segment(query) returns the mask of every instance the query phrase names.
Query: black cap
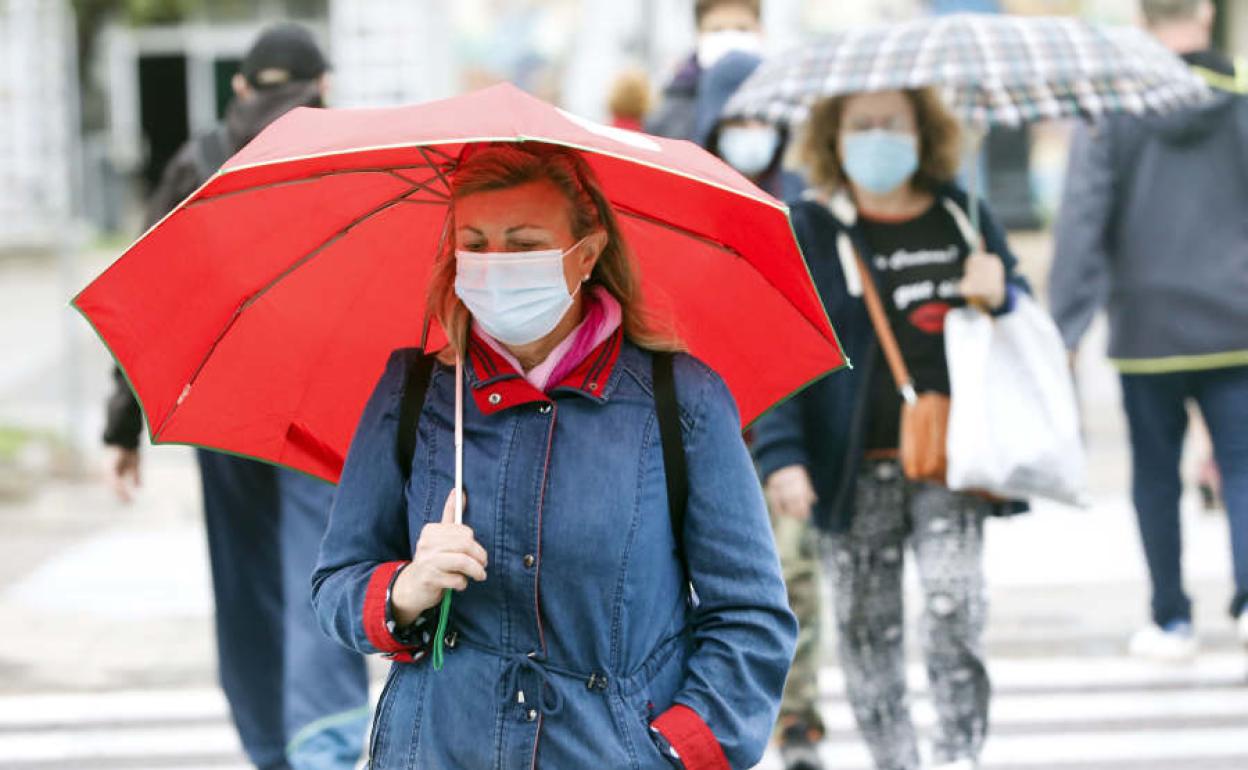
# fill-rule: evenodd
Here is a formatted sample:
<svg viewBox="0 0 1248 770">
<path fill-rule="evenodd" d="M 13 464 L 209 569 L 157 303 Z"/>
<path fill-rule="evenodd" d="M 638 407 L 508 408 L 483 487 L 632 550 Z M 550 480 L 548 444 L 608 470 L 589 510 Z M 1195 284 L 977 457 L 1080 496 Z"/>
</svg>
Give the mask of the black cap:
<svg viewBox="0 0 1248 770">
<path fill-rule="evenodd" d="M 329 68 L 326 59 L 310 32 L 300 25 L 293 23 L 279 23 L 265 29 L 247 53 L 241 65 L 241 72 L 251 86 L 258 89 L 281 85 L 288 82 L 312 80 L 321 76 Z"/>
</svg>

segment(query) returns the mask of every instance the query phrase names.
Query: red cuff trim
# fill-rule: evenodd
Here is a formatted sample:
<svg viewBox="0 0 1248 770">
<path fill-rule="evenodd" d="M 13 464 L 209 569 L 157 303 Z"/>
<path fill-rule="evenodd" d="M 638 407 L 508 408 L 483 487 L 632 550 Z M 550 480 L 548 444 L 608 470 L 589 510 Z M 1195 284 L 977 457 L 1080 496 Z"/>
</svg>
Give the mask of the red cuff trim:
<svg viewBox="0 0 1248 770">
<path fill-rule="evenodd" d="M 369 580 L 365 593 L 362 615 L 362 625 L 368 641 L 379 651 L 393 653 L 405 651 L 406 647 L 398 642 L 386 627 L 386 596 L 391 581 L 396 572 L 409 562 L 403 561 L 395 561 L 382 564 L 375 568 Z"/>
<path fill-rule="evenodd" d="M 721 746 L 710 729 L 698 714 L 690 708 L 682 704 L 675 704 L 653 721 L 652 726 L 662 734 L 677 752 L 685 770 L 732 770 Z"/>
</svg>

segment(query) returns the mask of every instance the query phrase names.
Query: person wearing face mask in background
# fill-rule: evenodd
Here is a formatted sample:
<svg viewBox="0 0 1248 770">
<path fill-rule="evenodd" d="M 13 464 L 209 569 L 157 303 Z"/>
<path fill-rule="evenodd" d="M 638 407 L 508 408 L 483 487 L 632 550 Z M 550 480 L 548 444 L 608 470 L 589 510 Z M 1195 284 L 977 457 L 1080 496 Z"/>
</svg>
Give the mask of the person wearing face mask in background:
<svg viewBox="0 0 1248 770">
<path fill-rule="evenodd" d="M 304 474 L 242 457 L 201 449 L 196 452 L 200 470 L 214 594 L 219 678 L 243 747 L 251 762 L 262 770 L 351 770 L 362 752 L 369 711 L 367 674 L 363 657 L 340 648 L 321 634 L 312 612 L 309 582 L 335 487 Z M 328 64 L 310 33 L 294 23 L 270 25 L 250 48 L 232 82 L 235 95 L 219 128 L 189 140 L 169 162 L 148 202 L 148 226 L 160 220 L 200 186 L 233 154 L 278 118 L 296 107 L 320 107 L 328 87 Z M 122 371 L 114 369 L 115 389 L 109 400 L 104 440 L 109 452 L 107 472 L 117 495 L 127 502 L 140 482 L 139 446 L 144 417 Z"/>
<path fill-rule="evenodd" d="M 697 99 L 705 73 L 731 51 L 741 51 L 757 55 L 762 50 L 761 0 L 695 0 L 694 9 L 697 32 L 697 47 L 679 68 L 663 91 L 660 105 L 645 119 L 644 129 L 647 133 L 667 137 L 697 141 Z"/>
<path fill-rule="evenodd" d="M 800 623 L 797 649 L 784 692 L 776 734 L 785 770 L 823 770 L 816 748 L 826 733 L 818 708 L 819 628 L 821 621 L 818 558 L 810 519 L 783 515 L 780 510 L 771 510 L 771 520 L 791 608 Z M 716 155 L 770 194 L 782 200 L 797 200 L 805 186 L 799 175 L 782 167 L 789 137 L 787 128 L 753 120 L 721 119 L 722 111 L 731 97 L 762 61 L 756 54 L 733 50 L 704 72 L 697 98 L 696 140 L 710 152 Z"/>
<path fill-rule="evenodd" d="M 1020 512 L 1020 504 L 999 503 L 905 478 L 897 458 L 902 400 L 885 362 L 863 298 L 863 281 L 873 281 L 917 390 L 950 393 L 943 335 L 945 313 L 972 301 L 996 314 L 1010 312 L 1016 292 L 1027 290 L 1003 234 L 986 207 L 980 206 L 980 232 L 971 229 L 967 196 L 952 184 L 959 162 L 958 125 L 932 90 L 857 93 L 825 100 L 813 107 L 801 150 L 812 187 L 792 207 L 793 225 L 825 308 L 855 368 L 824 378 L 755 422 L 753 449 L 770 506 L 785 516 L 813 520 L 820 529 L 824 571 L 831 580 L 840 655 L 849 700 L 863 738 L 880 770 L 916 770 L 921 762 L 906 696 L 902 571 L 907 545 L 914 553 L 924 597 L 922 644 L 938 722 L 932 756 L 939 767 L 974 769 L 988 729 L 989 682 L 981 651 L 986 605 L 982 568 L 984 516 Z M 859 272 L 858 255 L 866 263 L 868 275 Z"/>
<path fill-rule="evenodd" d="M 800 175 L 782 167 L 789 137 L 787 128 L 756 120 L 723 119 L 721 115 L 727 103 L 738 89 L 758 67 L 762 60 L 757 54 L 744 51 L 730 51 L 703 73 L 696 100 L 694 141 L 726 162 L 767 192 L 782 200 L 794 200 L 800 196 L 805 186 Z"/>
</svg>

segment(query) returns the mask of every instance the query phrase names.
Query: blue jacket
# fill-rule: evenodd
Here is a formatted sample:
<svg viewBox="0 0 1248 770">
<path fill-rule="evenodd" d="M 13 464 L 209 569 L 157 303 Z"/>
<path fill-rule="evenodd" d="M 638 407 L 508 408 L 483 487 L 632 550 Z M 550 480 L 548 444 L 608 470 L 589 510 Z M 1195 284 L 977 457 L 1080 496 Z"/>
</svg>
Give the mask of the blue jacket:
<svg viewBox="0 0 1248 770">
<path fill-rule="evenodd" d="M 439 672 L 423 661 L 423 650 L 405 648 L 387 625 L 387 588 L 398 569 L 410 559 L 424 524 L 438 520 L 453 482 L 454 370 L 438 364 L 432 372 L 409 480 L 396 459 L 396 426 L 403 379 L 402 354 L 392 356 L 360 420 L 342 475 L 313 582 L 313 600 L 321 625 L 338 642 L 364 653 L 389 653 L 396 656 L 374 722 L 373 768 L 396 768 L 671 768 L 650 732 L 652 726 L 678 750 L 688 770 L 750 767 L 761 757 L 773 727 L 796 638 L 761 491 L 741 435 L 734 399 L 718 375 L 688 355 L 676 356 L 674 371 L 688 465 L 689 493 L 684 542 L 697 605 L 688 601 L 671 530 L 649 355 L 617 333 L 547 395 L 537 391 L 484 344 L 474 344 L 465 371 L 465 520 L 489 554 L 488 579 L 455 595 L 445 665 Z"/>
<path fill-rule="evenodd" d="M 861 255 L 872 253 L 856 221 L 849 199 L 841 195 L 843 214 L 840 220 L 823 203 L 806 199 L 791 204 L 791 216 L 795 232 L 818 292 L 852 367 L 822 378 L 754 422 L 752 449 L 763 480 L 778 469 L 795 464 L 808 468 L 818 500 L 813 511 L 818 527 L 831 532 L 845 531 L 852 520 L 854 483 L 864 451 L 868 388 L 864 386 L 875 376 L 890 377 L 887 367 L 875 372 L 877 340 L 863 299 L 851 292 L 841 260 L 854 258 L 839 251 L 845 235 Z M 1027 283 L 1016 273 L 1017 259 L 1010 250 L 1003 231 L 981 203 L 980 229 L 986 251 L 1001 257 L 1006 269 L 1009 300 L 1001 312 L 1010 311 L 1015 290 L 1027 290 Z M 938 199 L 952 203 L 960 213 L 968 210 L 967 194 L 951 185 L 938 190 Z M 1023 510 L 1017 503 L 1000 506 L 1002 513 Z"/>
</svg>

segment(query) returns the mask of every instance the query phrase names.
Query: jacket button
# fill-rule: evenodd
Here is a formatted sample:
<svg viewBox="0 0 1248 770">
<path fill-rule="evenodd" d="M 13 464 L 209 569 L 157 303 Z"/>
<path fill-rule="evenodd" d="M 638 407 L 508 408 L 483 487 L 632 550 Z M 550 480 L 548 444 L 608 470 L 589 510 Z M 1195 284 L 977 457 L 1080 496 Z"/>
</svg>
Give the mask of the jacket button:
<svg viewBox="0 0 1248 770">
<path fill-rule="evenodd" d="M 491 393 L 488 397 L 488 403 L 492 405 L 498 405 L 502 400 L 502 396 L 497 393 Z"/>
<path fill-rule="evenodd" d="M 523 563 L 526 569 L 530 569 L 534 566 L 535 562 L 535 557 L 531 554 L 526 554 L 523 558 Z"/>
<path fill-rule="evenodd" d="M 598 387 L 599 387 L 597 382 L 593 382 L 589 383 L 588 388 L 591 392 L 596 391 L 597 391 Z"/>
<path fill-rule="evenodd" d="M 526 713 L 526 717 L 527 721 L 532 722 L 537 719 L 538 713 L 536 709 L 529 709 Z"/>
</svg>

